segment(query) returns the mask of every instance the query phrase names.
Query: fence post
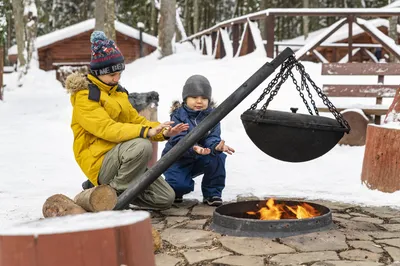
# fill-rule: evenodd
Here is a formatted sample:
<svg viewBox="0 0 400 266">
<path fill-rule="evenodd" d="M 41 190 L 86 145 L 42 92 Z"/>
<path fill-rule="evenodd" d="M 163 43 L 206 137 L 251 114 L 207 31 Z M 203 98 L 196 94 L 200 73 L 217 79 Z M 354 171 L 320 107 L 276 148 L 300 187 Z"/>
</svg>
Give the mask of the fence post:
<svg viewBox="0 0 400 266">
<path fill-rule="evenodd" d="M 275 22 L 275 16 L 273 15 L 269 15 L 266 17 L 265 24 L 266 22 L 265 28 L 267 32 L 266 33 L 267 39 L 267 43 L 266 47 L 267 57 L 272 58 L 274 58 L 274 44 L 275 38 L 274 34 Z"/>
<path fill-rule="evenodd" d="M 239 31 L 239 24 L 233 24 L 232 27 L 232 41 L 233 51 L 233 55 L 234 57 L 237 53 L 239 45 L 239 40 L 240 36 Z"/>
</svg>

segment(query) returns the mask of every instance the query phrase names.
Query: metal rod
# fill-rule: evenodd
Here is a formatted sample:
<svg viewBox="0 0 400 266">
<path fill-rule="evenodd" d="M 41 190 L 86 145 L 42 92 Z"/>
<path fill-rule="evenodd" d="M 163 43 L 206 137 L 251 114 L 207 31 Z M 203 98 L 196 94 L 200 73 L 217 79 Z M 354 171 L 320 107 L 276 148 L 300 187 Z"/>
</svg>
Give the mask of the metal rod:
<svg viewBox="0 0 400 266">
<path fill-rule="evenodd" d="M 119 197 L 114 210 L 120 210 L 126 207 L 142 192 L 152 183 L 179 158 L 211 129 L 229 113 L 266 79 L 289 57 L 293 55 L 293 51 L 289 48 L 287 48 L 273 60 L 265 64 L 258 70 L 224 101 L 189 133 L 181 140 L 151 168 L 138 178 L 131 182 L 128 187 Z"/>
</svg>

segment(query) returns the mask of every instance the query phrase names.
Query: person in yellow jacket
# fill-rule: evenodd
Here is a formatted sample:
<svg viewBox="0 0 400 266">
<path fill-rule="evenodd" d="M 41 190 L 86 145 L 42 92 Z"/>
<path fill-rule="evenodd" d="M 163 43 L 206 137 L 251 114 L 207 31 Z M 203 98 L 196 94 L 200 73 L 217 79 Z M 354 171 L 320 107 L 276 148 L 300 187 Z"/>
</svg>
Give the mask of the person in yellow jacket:
<svg viewBox="0 0 400 266">
<path fill-rule="evenodd" d="M 73 151 L 78 164 L 91 183 L 95 186 L 102 184 L 108 184 L 120 194 L 127 188 L 129 183 L 134 181 L 147 170 L 147 165 L 152 156 L 152 146 L 150 141 L 163 141 L 188 129 L 188 124 L 171 125 L 175 122 L 170 121 L 163 123 L 149 121 L 138 113 L 132 106 L 128 99 L 128 92 L 118 83 L 122 72 L 125 68 L 123 56 L 114 42 L 108 39 L 102 31 L 94 31 L 91 35 L 91 53 L 90 72 L 86 77 L 79 74 L 72 74 L 66 78 L 66 89 L 71 95 L 71 101 L 73 108 L 71 127 L 74 135 Z M 155 181 L 131 203 L 139 206 L 160 209 L 170 208 L 175 198 L 174 192 L 162 176 Z"/>
</svg>

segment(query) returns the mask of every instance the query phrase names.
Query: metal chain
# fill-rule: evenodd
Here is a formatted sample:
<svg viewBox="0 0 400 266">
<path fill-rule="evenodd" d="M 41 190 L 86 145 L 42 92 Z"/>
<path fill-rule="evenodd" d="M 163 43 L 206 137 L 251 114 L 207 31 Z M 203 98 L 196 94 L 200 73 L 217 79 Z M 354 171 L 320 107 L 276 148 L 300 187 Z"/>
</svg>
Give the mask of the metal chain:
<svg viewBox="0 0 400 266">
<path fill-rule="evenodd" d="M 304 67 L 301 63 L 296 60 L 294 56 L 290 56 L 283 64 L 280 71 L 263 91 L 263 92 L 256 102 L 251 105 L 250 110 L 255 110 L 260 102 L 264 99 L 266 95 L 270 93 L 270 95 L 266 102 L 261 108 L 262 112 L 259 113 L 259 117 L 262 117 L 266 110 L 269 104 L 277 94 L 282 84 L 288 79 L 289 74 L 310 114 L 313 115 L 311 108 L 306 100 L 303 92 L 305 88 L 310 99 L 311 104 L 314 110 L 316 115 L 319 115 L 318 108 L 317 108 L 311 92 L 307 82 L 308 81 L 317 93 L 329 110 L 334 116 L 339 123 L 345 128 L 350 129 L 348 122 L 343 118 L 342 114 L 338 112 L 335 106 L 331 103 L 326 95 L 322 91 L 314 82 L 306 71 Z M 297 71 L 299 71 L 301 78 L 301 88 L 298 84 L 291 70 L 295 67 Z"/>
</svg>

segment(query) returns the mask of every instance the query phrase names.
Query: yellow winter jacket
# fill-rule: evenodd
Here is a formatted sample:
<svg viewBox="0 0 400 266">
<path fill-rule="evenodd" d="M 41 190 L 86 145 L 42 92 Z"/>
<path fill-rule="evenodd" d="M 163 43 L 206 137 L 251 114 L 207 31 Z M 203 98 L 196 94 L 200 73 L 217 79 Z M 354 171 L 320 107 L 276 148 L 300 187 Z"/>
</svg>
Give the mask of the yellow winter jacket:
<svg viewBox="0 0 400 266">
<path fill-rule="evenodd" d="M 129 102 L 127 93 L 121 87 L 108 85 L 89 74 L 87 78 L 79 74 L 71 74 L 66 81 L 66 88 L 71 94 L 71 101 L 73 108 L 72 121 L 71 126 L 74 136 L 73 151 L 77 162 L 82 170 L 88 178 L 94 185 L 98 185 L 98 177 L 102 162 L 106 153 L 119 143 L 140 137 L 147 138 L 148 129 L 158 126 L 160 122 L 150 122 L 136 111 Z M 164 135 L 161 133 L 148 139 L 155 141 L 161 141 L 165 140 Z"/>
</svg>

